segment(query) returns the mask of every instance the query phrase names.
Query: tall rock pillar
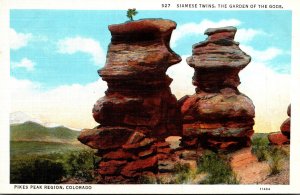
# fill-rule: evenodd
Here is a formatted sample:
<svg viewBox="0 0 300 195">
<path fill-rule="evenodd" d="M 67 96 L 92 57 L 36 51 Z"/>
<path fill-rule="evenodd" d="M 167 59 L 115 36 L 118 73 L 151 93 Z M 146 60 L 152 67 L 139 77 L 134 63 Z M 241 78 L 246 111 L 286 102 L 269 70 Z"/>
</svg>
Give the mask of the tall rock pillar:
<svg viewBox="0 0 300 195">
<path fill-rule="evenodd" d="M 102 79 L 107 82 L 108 86 L 105 96 L 99 99 L 94 106 L 93 111 L 93 117 L 100 125 L 94 129 L 87 129 L 82 131 L 78 139 L 83 143 L 93 148 L 98 149 L 98 155 L 102 157 L 98 171 L 106 183 L 119 183 L 134 182 L 137 177 L 144 174 L 155 174 L 159 172 L 160 161 L 170 156 L 171 149 L 164 139 L 171 135 L 182 135 L 180 107 L 178 106 L 176 97 L 172 94 L 169 86 L 172 81 L 166 74 L 167 69 L 172 65 L 180 62 L 181 58 L 170 49 L 169 43 L 172 31 L 176 28 L 176 23 L 170 20 L 156 19 L 146 19 L 120 24 L 112 25 L 108 26 L 112 37 L 108 49 L 105 66 L 101 69 L 98 72 Z"/>
<path fill-rule="evenodd" d="M 205 41 L 193 45 L 193 52 L 191 57 L 187 58 L 187 62 L 195 71 L 193 78 L 193 83 L 196 87 L 196 94 L 190 96 L 183 101 L 181 109 L 183 120 L 183 136 L 181 146 L 188 148 L 193 148 L 197 147 L 208 148 L 216 150 L 233 150 L 250 145 L 250 138 L 253 133 L 254 117 L 255 114 L 253 102 L 245 95 L 239 92 L 238 87 L 240 80 L 238 74 L 241 70 L 247 66 L 251 59 L 251 57 L 242 51 L 239 47 L 239 43 L 234 41 L 234 37 L 237 30 L 235 27 L 225 27 L 223 28 L 209 28 L 204 33 L 209 36 Z"/>
</svg>

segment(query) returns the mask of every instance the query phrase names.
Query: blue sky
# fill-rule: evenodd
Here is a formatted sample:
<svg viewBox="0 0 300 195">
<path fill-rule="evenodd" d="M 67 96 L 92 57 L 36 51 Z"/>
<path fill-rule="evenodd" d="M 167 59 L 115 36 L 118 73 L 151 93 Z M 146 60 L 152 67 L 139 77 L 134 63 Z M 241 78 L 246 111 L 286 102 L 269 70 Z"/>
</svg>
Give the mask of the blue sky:
<svg viewBox="0 0 300 195">
<path fill-rule="evenodd" d="M 10 26 L 18 33 L 26 34 L 31 36 L 26 46 L 18 49 L 11 50 L 11 62 L 16 64 L 21 62 L 24 58 L 31 61 L 34 65 L 33 70 L 29 71 L 25 68 L 12 66 L 11 71 L 12 76 L 19 79 L 28 79 L 34 82 L 38 82 L 45 89 L 51 89 L 64 84 L 71 84 L 75 83 L 84 84 L 94 81 L 98 79 L 97 70 L 104 65 L 106 59 L 99 59 L 100 62 L 96 63 L 91 60 L 91 53 L 78 51 L 71 54 L 63 53 L 59 52 L 58 44 L 60 40 L 68 38 L 81 37 L 95 40 L 99 45 L 105 55 L 110 39 L 110 34 L 107 27 L 110 24 L 122 23 L 126 21 L 126 11 L 98 11 L 42 10 L 12 10 L 10 16 Z M 291 12 L 287 11 L 143 11 L 142 9 L 134 19 L 159 17 L 173 20 L 177 22 L 178 27 L 188 23 L 193 23 L 198 24 L 205 19 L 214 22 L 225 20 L 235 19 L 240 21 L 238 29 L 254 29 L 262 32 L 259 36 L 255 36 L 252 40 L 245 43 L 257 50 L 265 50 L 270 47 L 277 48 L 284 52 L 268 62 L 268 66 L 279 72 L 290 73 L 291 25 Z M 203 33 L 191 33 L 178 39 L 173 50 L 182 55 L 190 55 L 192 45 L 205 39 Z"/>
<path fill-rule="evenodd" d="M 11 112 L 22 111 L 41 121 L 56 123 L 75 128 L 93 127 L 97 125 L 92 118 L 91 112 L 93 105 L 99 97 L 103 97 L 107 87 L 106 83 L 100 79 L 96 71 L 104 65 L 107 48 L 111 37 L 107 25 L 122 23 L 128 20 L 126 16 L 126 10 L 99 11 L 81 10 L 11 10 L 10 14 L 11 68 Z M 238 30 L 235 39 L 240 42 L 240 48 L 252 57 L 252 61 L 245 69 L 240 72 L 241 83 L 239 89 L 253 100 L 256 112 L 255 125 L 255 131 L 260 132 L 278 131 L 281 124 L 286 118 L 286 109 L 290 101 L 291 34 L 291 11 L 286 10 L 236 11 L 191 11 L 139 10 L 138 15 L 133 19 L 150 18 L 158 18 L 171 19 L 177 23 L 177 27 L 173 32 L 171 40 L 171 48 L 183 58 L 182 62 L 169 68 L 167 73 L 173 80 L 171 87 L 172 92 L 178 99 L 187 94 L 194 94 L 195 88 L 192 84 L 193 70 L 185 63 L 185 58 L 191 55 L 193 44 L 203 41 L 206 37 L 203 33 L 208 28 L 215 27 L 236 26 Z"/>
</svg>

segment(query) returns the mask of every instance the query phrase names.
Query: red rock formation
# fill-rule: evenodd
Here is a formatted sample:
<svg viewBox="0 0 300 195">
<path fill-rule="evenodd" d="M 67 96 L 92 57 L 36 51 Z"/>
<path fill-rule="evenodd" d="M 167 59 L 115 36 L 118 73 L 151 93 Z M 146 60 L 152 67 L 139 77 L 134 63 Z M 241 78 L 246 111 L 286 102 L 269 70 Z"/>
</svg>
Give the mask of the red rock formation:
<svg viewBox="0 0 300 195">
<path fill-rule="evenodd" d="M 291 103 L 288 107 L 287 111 L 287 115 L 290 117 L 284 121 L 280 127 L 281 132 L 274 133 L 270 133 L 268 136 L 268 137 L 270 144 L 277 145 L 289 144 L 290 142 L 290 130 L 291 112 Z"/>
<path fill-rule="evenodd" d="M 290 142 L 288 138 L 280 132 L 276 132 L 278 133 L 271 133 L 268 135 L 268 139 L 271 144 L 274 145 L 278 145 L 289 144 Z"/>
<path fill-rule="evenodd" d="M 141 20 L 122 24 L 108 26 L 112 36 L 111 43 L 108 50 L 107 59 L 105 67 L 98 71 L 103 80 L 108 83 L 108 89 L 106 92 L 106 96 L 98 100 L 93 109 L 93 115 L 96 121 L 103 126 L 114 126 L 139 127 L 146 130 L 145 134 L 149 134 L 163 138 L 172 135 L 180 135 L 181 131 L 177 101 L 174 95 L 171 94 L 169 86 L 172 81 L 165 73 L 168 67 L 181 61 L 181 58 L 170 49 L 169 42 L 171 36 L 172 30 L 176 28 L 176 23 L 169 20 Z"/>
<path fill-rule="evenodd" d="M 245 95 L 239 92 L 237 86 L 241 83 L 238 74 L 249 62 L 251 58 L 240 49 L 237 42 L 233 41 L 236 31 L 236 27 L 226 27 L 224 28 L 213 28 L 207 29 L 205 33 L 209 37 L 203 42 L 193 45 L 193 55 L 187 59 L 187 63 L 196 70 L 193 77 L 193 83 L 196 87 L 196 94 L 186 97 L 181 100 L 181 111 L 183 119 L 183 133 L 182 146 L 187 147 L 205 147 L 215 149 L 236 149 L 242 147 L 249 146 L 250 142 L 250 138 L 253 133 L 254 117 L 254 106 L 251 100 Z"/>
<path fill-rule="evenodd" d="M 176 23 L 170 20 L 156 19 L 147 19 L 108 26 L 112 36 L 108 49 L 107 57 L 105 66 L 101 69 L 98 72 L 102 79 L 107 82 L 108 88 L 104 96 L 97 101 L 93 109 L 93 117 L 100 125 L 94 129 L 83 130 L 78 138 L 82 143 L 99 150 L 97 155 L 102 157 L 99 167 L 99 174 L 104 178 L 104 182 L 108 183 L 112 183 L 116 182 L 120 183 L 137 182 L 137 177 L 150 172 L 155 173 L 159 172 L 159 160 L 168 158 L 172 156 L 172 151 L 164 139 L 171 135 L 181 135 L 182 131 L 180 108 L 174 95 L 172 94 L 169 86 L 172 81 L 166 74 L 167 69 L 172 65 L 181 61 L 181 58 L 170 49 L 169 43 L 172 31 L 176 28 Z"/>
<path fill-rule="evenodd" d="M 290 138 L 290 123 L 291 119 L 289 118 L 285 120 L 282 124 L 280 128 L 282 134 L 285 135 L 289 140 Z"/>
</svg>

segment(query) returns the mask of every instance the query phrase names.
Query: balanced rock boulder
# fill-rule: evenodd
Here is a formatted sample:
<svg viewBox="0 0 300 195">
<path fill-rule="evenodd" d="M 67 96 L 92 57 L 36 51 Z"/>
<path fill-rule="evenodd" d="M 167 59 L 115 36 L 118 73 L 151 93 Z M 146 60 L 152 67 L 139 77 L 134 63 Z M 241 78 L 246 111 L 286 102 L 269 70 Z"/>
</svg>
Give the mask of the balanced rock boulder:
<svg viewBox="0 0 300 195">
<path fill-rule="evenodd" d="M 285 135 L 289 140 L 290 138 L 290 123 L 291 119 L 289 118 L 285 120 L 282 124 L 280 128 L 282 134 Z"/>
<path fill-rule="evenodd" d="M 269 142 L 273 145 L 279 145 L 290 144 L 290 132 L 291 114 L 291 103 L 288 107 L 287 111 L 287 115 L 290 117 L 288 118 L 284 121 L 280 127 L 281 132 L 271 133 L 268 136 Z"/>
<path fill-rule="evenodd" d="M 204 41 L 193 45 L 193 52 L 192 56 L 187 58 L 187 63 L 195 70 L 193 78 L 193 83 L 196 87 L 196 94 L 185 98 L 181 102 L 181 112 L 183 119 L 183 129 L 182 146 L 191 148 L 200 147 L 215 149 L 228 150 L 249 146 L 251 137 L 254 131 L 253 130 L 255 112 L 253 103 L 247 96 L 239 92 L 237 88 L 240 83 L 238 73 L 247 66 L 251 59 L 251 57 L 242 51 L 239 47 L 239 43 L 234 41 L 234 37 L 237 30 L 235 27 L 226 27 L 222 28 L 208 28 L 205 33 L 209 37 Z"/>
<path fill-rule="evenodd" d="M 287 111 L 287 115 L 290 117 L 284 121 L 281 126 L 280 129 L 283 135 L 285 135 L 289 140 L 290 138 L 290 131 L 291 115 L 291 104 L 289 104 Z"/>
<path fill-rule="evenodd" d="M 169 86 L 172 81 L 166 74 L 167 69 L 172 65 L 180 62 L 182 58 L 170 49 L 169 43 L 172 32 L 176 27 L 176 23 L 170 20 L 158 19 L 146 19 L 142 20 L 134 21 L 108 26 L 112 37 L 108 49 L 105 66 L 98 71 L 101 78 L 107 82 L 108 87 L 104 97 L 100 98 L 95 104 L 93 110 L 93 117 L 100 125 L 94 129 L 89 129 L 83 130 L 78 138 L 82 143 L 98 150 L 97 155 L 102 157 L 99 167 L 98 173 L 103 177 L 105 183 L 137 183 L 137 178 L 142 175 L 151 173 L 155 174 L 159 172 L 159 161 L 163 159 L 173 158 L 173 152 L 169 146 L 169 144 L 165 142 L 165 138 L 171 135 L 181 135 L 182 131 L 181 114 L 176 97 L 172 94 Z"/>
<path fill-rule="evenodd" d="M 288 138 L 280 132 L 274 132 L 276 133 L 271 133 L 268 135 L 268 139 L 271 144 L 274 145 L 280 145 L 289 144 L 290 142 Z"/>
</svg>

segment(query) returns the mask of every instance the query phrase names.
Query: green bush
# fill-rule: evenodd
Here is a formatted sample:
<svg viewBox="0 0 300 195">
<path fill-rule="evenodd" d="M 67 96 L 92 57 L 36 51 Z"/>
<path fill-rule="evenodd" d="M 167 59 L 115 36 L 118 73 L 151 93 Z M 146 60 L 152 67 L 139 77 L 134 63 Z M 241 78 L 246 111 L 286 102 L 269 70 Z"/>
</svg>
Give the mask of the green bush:
<svg viewBox="0 0 300 195">
<path fill-rule="evenodd" d="M 198 173 L 207 173 L 208 175 L 205 180 L 201 181 L 201 184 L 237 184 L 239 183 L 228 162 L 219 157 L 216 153 L 209 151 L 210 152 L 206 152 L 203 156 L 199 158 L 197 163 L 198 165 Z"/>
<path fill-rule="evenodd" d="M 62 163 L 49 159 L 34 157 L 33 158 L 29 157 L 30 158 L 24 159 L 21 161 L 16 161 L 11 163 L 11 183 L 22 183 L 27 184 L 31 183 L 36 184 L 38 183 L 43 184 L 55 183 L 59 182 L 61 178 L 65 175 L 65 171 Z"/>
<path fill-rule="evenodd" d="M 66 156 L 64 160 L 64 164 L 66 171 L 68 177 L 73 177 L 82 178 L 88 181 L 92 180 L 94 177 L 94 171 L 96 164 L 97 160 L 95 156 L 94 155 L 93 151 L 87 150 L 82 150 L 84 151 L 72 152 L 68 153 Z"/>
<path fill-rule="evenodd" d="M 270 148 L 268 139 L 266 138 L 268 137 L 259 136 L 257 136 L 252 138 L 252 151 L 256 156 L 257 157 L 259 162 L 264 161 L 266 161 L 268 159 L 269 153 Z"/>
<path fill-rule="evenodd" d="M 175 176 L 174 182 L 175 184 L 179 184 L 188 183 L 189 181 L 190 180 L 194 178 L 195 176 L 195 172 L 194 174 L 192 170 L 191 170 L 189 165 L 187 164 L 185 164 L 177 163 L 174 168 L 175 170 L 176 175 Z"/>
<path fill-rule="evenodd" d="M 156 182 L 159 184 L 183 184 L 190 183 L 195 177 L 195 172 L 191 170 L 190 166 L 186 163 L 184 164 L 180 163 L 176 163 L 174 166 L 174 173 L 173 171 L 171 175 L 164 176 L 162 177 L 158 177 Z M 143 181 L 149 182 L 149 181 L 145 180 Z"/>
<path fill-rule="evenodd" d="M 283 160 L 287 157 L 287 153 L 283 150 L 280 148 L 276 147 L 272 147 L 270 151 L 269 152 L 269 156 L 268 161 L 270 169 L 270 175 L 274 175 L 279 173 L 281 171 L 283 164 Z"/>
</svg>

